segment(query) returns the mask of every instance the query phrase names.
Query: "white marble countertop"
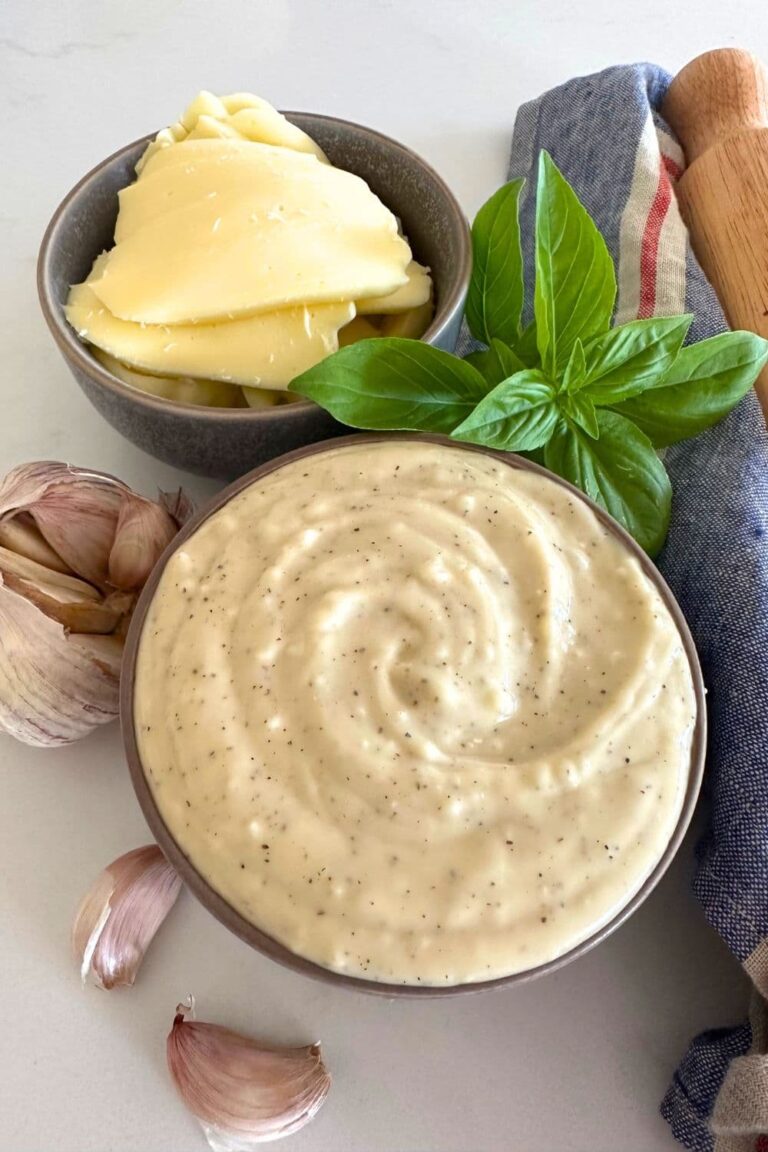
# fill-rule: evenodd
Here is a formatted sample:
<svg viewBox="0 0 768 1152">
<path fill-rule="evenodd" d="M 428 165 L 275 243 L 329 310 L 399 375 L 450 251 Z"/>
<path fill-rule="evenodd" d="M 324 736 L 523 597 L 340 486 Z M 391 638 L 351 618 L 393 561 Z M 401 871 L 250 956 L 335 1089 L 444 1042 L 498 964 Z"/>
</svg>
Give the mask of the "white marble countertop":
<svg viewBox="0 0 768 1152">
<path fill-rule="evenodd" d="M 308 1152 L 464 1152 L 671 1152 L 676 1146 L 656 1109 L 676 1063 L 694 1032 L 740 1019 L 747 994 L 739 968 L 706 924 L 689 892 L 691 841 L 649 902 L 607 943 L 563 971 L 522 988 L 445 1001 L 394 1003 L 327 987 L 278 968 L 227 933 L 185 894 L 157 942 L 133 991 L 108 994 L 81 988 L 68 950 L 71 915 L 85 887 L 106 861 L 149 838 L 127 778 L 116 725 L 68 749 L 35 752 L 0 737 L 0 987 L 0 1152 L 192 1152 L 206 1143 L 176 1098 L 164 1067 L 164 1041 L 177 1000 L 194 990 L 200 1015 L 276 1041 L 322 1040 L 336 1081 L 320 1117 L 287 1145 Z M 411 0 L 231 0 L 226 4 L 171 0 L 132 0 L 131 4 L 6 0 L 0 21 L 4 159 L 0 192 L 2 369 L 0 469 L 34 458 L 59 458 L 112 471 L 148 493 L 182 478 L 121 439 L 89 406 L 67 373 L 38 312 L 34 279 L 36 253 L 45 223 L 60 198 L 87 169 L 119 145 L 174 118 L 198 88 L 257 91 L 282 106 L 349 116 L 403 139 L 438 167 L 471 213 L 502 179 L 516 105 L 571 75 L 634 59 L 657 59 L 672 70 L 710 46 L 739 43 L 768 56 L 768 10 L 751 1 L 669 0 L 547 0 L 442 0 L 438 5 Z M 215 487 L 193 478 L 188 485 L 200 497 Z"/>
</svg>

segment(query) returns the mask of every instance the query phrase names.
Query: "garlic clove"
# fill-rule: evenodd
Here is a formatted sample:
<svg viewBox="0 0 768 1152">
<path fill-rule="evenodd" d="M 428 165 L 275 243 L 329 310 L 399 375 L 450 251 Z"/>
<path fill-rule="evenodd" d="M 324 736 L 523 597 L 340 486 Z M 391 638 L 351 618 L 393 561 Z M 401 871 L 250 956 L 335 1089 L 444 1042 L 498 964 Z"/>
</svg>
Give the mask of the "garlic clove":
<svg viewBox="0 0 768 1152">
<path fill-rule="evenodd" d="M 108 581 L 108 559 L 117 523 L 124 492 L 115 482 L 95 483 L 90 478 L 87 482 L 52 485 L 45 495 L 30 511 L 44 537 L 74 571 L 87 580 L 102 588 Z"/>
<path fill-rule="evenodd" d="M 126 597 L 126 608 L 122 610 L 114 597 L 110 601 L 74 600 L 59 596 L 56 588 L 52 596 L 46 587 L 32 583 L 0 569 L 6 586 L 24 597 L 48 616 L 62 625 L 67 632 L 78 634 L 112 634 L 119 627 L 124 611 L 128 611 L 134 599 L 127 594 L 117 594 Z"/>
<path fill-rule="evenodd" d="M 72 939 L 73 949 L 79 963 L 83 982 L 90 976 L 99 987 L 107 990 L 117 986 L 132 985 L 148 947 L 176 900 L 181 888 L 181 879 L 156 845 L 149 845 L 128 852 L 111 863 L 99 876 L 79 907 L 73 927 Z"/>
<path fill-rule="evenodd" d="M 167 510 L 159 504 L 152 502 L 129 492 L 123 496 L 116 527 L 113 545 L 109 554 L 108 573 L 110 582 L 117 588 L 131 590 L 142 586 L 164 549 L 176 534 L 177 524 Z"/>
<path fill-rule="evenodd" d="M 26 598 L 8 586 L 0 576 L 0 730 L 26 743 L 40 747 L 66 744 L 83 736 L 99 725 L 113 720 L 118 714 L 119 661 L 115 662 L 114 649 L 106 644 L 95 649 L 67 636 L 62 625 L 42 612 Z M 87 639 L 112 640 L 108 636 Z"/>
<path fill-rule="evenodd" d="M 167 1059 L 170 1072 L 183 1101 L 200 1123 L 213 1152 L 248 1152 L 260 1143 L 277 1139 L 297 1131 L 310 1121 L 325 1101 L 331 1081 L 321 1056 L 319 1044 L 296 1048 L 280 1048 L 263 1045 L 221 1026 L 185 1019 L 186 1014 L 195 1010 L 192 997 L 179 1006 L 167 1042 Z"/>
<path fill-rule="evenodd" d="M 5 574 L 13 575 L 29 582 L 46 588 L 50 595 L 66 603 L 74 603 L 89 600 L 97 604 L 101 599 L 99 591 L 90 584 L 70 574 L 50 570 L 42 564 L 26 556 L 20 555 L 10 549 L 0 546 L 0 570 Z"/>
<path fill-rule="evenodd" d="M 46 541 L 28 513 L 19 513 L 12 518 L 0 522 L 0 546 L 36 562 L 53 571 L 71 575 L 71 570 Z"/>
<path fill-rule="evenodd" d="M 0 572 L 7 587 L 19 593 L 68 630 L 77 633 L 112 633 L 126 614 L 132 609 L 134 598 L 130 593 L 116 592 L 104 599 L 93 586 L 73 576 L 52 571 L 26 557 L 0 547 Z"/>
</svg>

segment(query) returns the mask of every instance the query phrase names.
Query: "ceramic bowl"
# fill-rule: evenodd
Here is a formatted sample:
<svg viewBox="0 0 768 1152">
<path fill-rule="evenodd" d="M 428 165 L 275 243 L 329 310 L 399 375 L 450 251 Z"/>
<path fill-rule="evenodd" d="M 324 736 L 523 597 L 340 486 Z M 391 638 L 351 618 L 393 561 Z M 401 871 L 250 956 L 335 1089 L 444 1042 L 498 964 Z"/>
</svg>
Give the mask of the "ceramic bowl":
<svg viewBox="0 0 768 1152">
<path fill-rule="evenodd" d="M 607 922 L 576 946 L 554 960 L 520 972 L 488 981 L 435 987 L 393 984 L 374 981 L 329 970 L 298 955 L 245 919 L 210 886 L 174 839 L 156 805 L 139 754 L 134 723 L 134 687 L 137 653 L 145 619 L 163 571 L 172 554 L 210 517 L 241 492 L 289 462 L 339 447 L 334 440 L 314 444 L 262 465 L 223 490 L 185 525 L 163 554 L 145 586 L 136 607 L 126 641 L 121 682 L 120 712 L 124 746 L 135 792 L 153 836 L 192 892 L 217 919 L 252 947 L 289 968 L 331 984 L 390 997 L 428 997 L 447 996 L 518 984 L 553 971 L 581 956 L 614 932 L 648 897 L 672 862 L 690 822 L 702 781 L 706 743 L 706 713 L 703 681 L 695 646 L 679 606 L 654 564 L 633 540 L 611 517 L 576 489 L 530 461 L 509 453 L 500 453 L 437 436 L 418 434 L 417 439 L 486 454 L 515 469 L 521 469 L 554 479 L 578 499 L 586 503 L 602 523 L 636 559 L 666 605 L 678 630 L 691 670 L 696 702 L 696 717 L 690 767 L 678 821 L 663 854 L 643 884 Z M 352 435 L 346 443 L 372 443 L 384 440 L 413 438 L 412 434 L 379 434 Z"/>
<path fill-rule="evenodd" d="M 282 453 L 348 431 L 309 400 L 263 410 L 208 408 L 172 402 L 138 391 L 120 381 L 99 363 L 66 322 L 63 309 L 71 284 L 85 280 L 97 255 L 112 245 L 119 191 L 133 181 L 135 164 L 152 136 L 147 136 L 119 150 L 89 172 L 59 205 L 45 233 L 38 260 L 38 292 L 46 322 L 70 370 L 89 400 L 114 428 L 149 454 L 193 473 L 229 480 Z M 451 352 L 456 346 L 471 269 L 471 243 L 467 220 L 449 187 L 425 161 L 395 140 L 355 123 L 322 115 L 288 112 L 287 117 L 314 138 L 335 165 L 359 175 L 401 220 L 416 258 L 431 268 L 435 289 L 435 317 L 422 340 Z"/>
</svg>

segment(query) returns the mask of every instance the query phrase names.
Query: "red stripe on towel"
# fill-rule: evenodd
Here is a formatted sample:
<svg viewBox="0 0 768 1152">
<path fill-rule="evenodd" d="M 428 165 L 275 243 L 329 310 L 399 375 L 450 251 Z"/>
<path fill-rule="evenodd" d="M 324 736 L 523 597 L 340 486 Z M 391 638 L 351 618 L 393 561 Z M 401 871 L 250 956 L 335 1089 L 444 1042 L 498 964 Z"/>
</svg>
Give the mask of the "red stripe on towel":
<svg viewBox="0 0 768 1152">
<path fill-rule="evenodd" d="M 672 179 L 678 179 L 682 172 L 680 166 L 668 156 L 663 155 L 660 167 L 658 184 L 646 223 L 641 243 L 640 266 L 640 303 L 638 313 L 638 318 L 649 318 L 653 316 L 656 299 L 656 276 L 659 241 L 663 225 L 672 200 Z"/>
</svg>

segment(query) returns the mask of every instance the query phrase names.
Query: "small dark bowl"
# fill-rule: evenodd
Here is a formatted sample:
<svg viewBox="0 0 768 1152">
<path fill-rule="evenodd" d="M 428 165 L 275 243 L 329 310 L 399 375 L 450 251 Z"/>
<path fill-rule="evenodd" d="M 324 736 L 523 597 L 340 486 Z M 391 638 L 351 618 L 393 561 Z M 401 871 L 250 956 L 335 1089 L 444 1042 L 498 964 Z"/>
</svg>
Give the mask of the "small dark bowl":
<svg viewBox="0 0 768 1152">
<path fill-rule="evenodd" d="M 677 824 L 659 861 L 637 891 L 610 920 L 569 951 L 551 961 L 511 975 L 486 981 L 445 986 L 389 984 L 336 972 L 300 956 L 248 921 L 212 888 L 176 842 L 159 811 L 145 775 L 138 748 L 134 724 L 134 687 L 137 653 L 145 618 L 167 561 L 207 519 L 245 489 L 291 461 L 340 447 L 333 439 L 302 448 L 257 468 L 223 490 L 188 522 L 163 553 L 142 592 L 133 615 L 124 652 L 120 691 L 120 712 L 123 741 L 134 790 L 151 831 L 164 853 L 205 908 L 247 944 L 284 966 L 330 984 L 389 997 L 433 997 L 454 995 L 519 984 L 559 969 L 592 949 L 619 928 L 651 894 L 676 854 L 691 820 L 702 781 L 706 748 L 706 712 L 703 679 L 693 639 L 676 600 L 654 564 L 617 522 L 576 488 L 526 459 L 429 434 L 381 433 L 351 435 L 347 443 L 372 443 L 384 440 L 415 439 L 488 455 L 512 468 L 525 470 L 552 479 L 586 504 L 634 558 L 659 593 L 677 627 L 690 666 L 696 702 L 696 717 L 688 778 Z"/>
<path fill-rule="evenodd" d="M 229 480 L 287 451 L 349 431 L 308 400 L 263 410 L 211 408 L 173 402 L 136 390 L 117 379 L 91 353 L 67 323 L 62 310 L 72 284 L 85 280 L 97 255 L 112 246 L 118 207 L 117 193 L 134 180 L 136 163 L 152 135 L 126 146 L 99 164 L 76 185 L 56 210 L 43 238 L 38 261 L 38 292 L 45 320 L 70 370 L 92 404 L 113 427 L 146 452 L 190 472 Z M 417 259 L 431 268 L 435 289 L 436 314 L 422 340 L 451 352 L 456 347 L 471 270 L 471 242 L 467 220 L 455 197 L 440 176 L 415 153 L 389 137 L 351 122 L 321 115 L 289 112 L 286 117 L 313 137 L 334 164 L 364 178 L 383 202 L 399 217 Z"/>
</svg>

